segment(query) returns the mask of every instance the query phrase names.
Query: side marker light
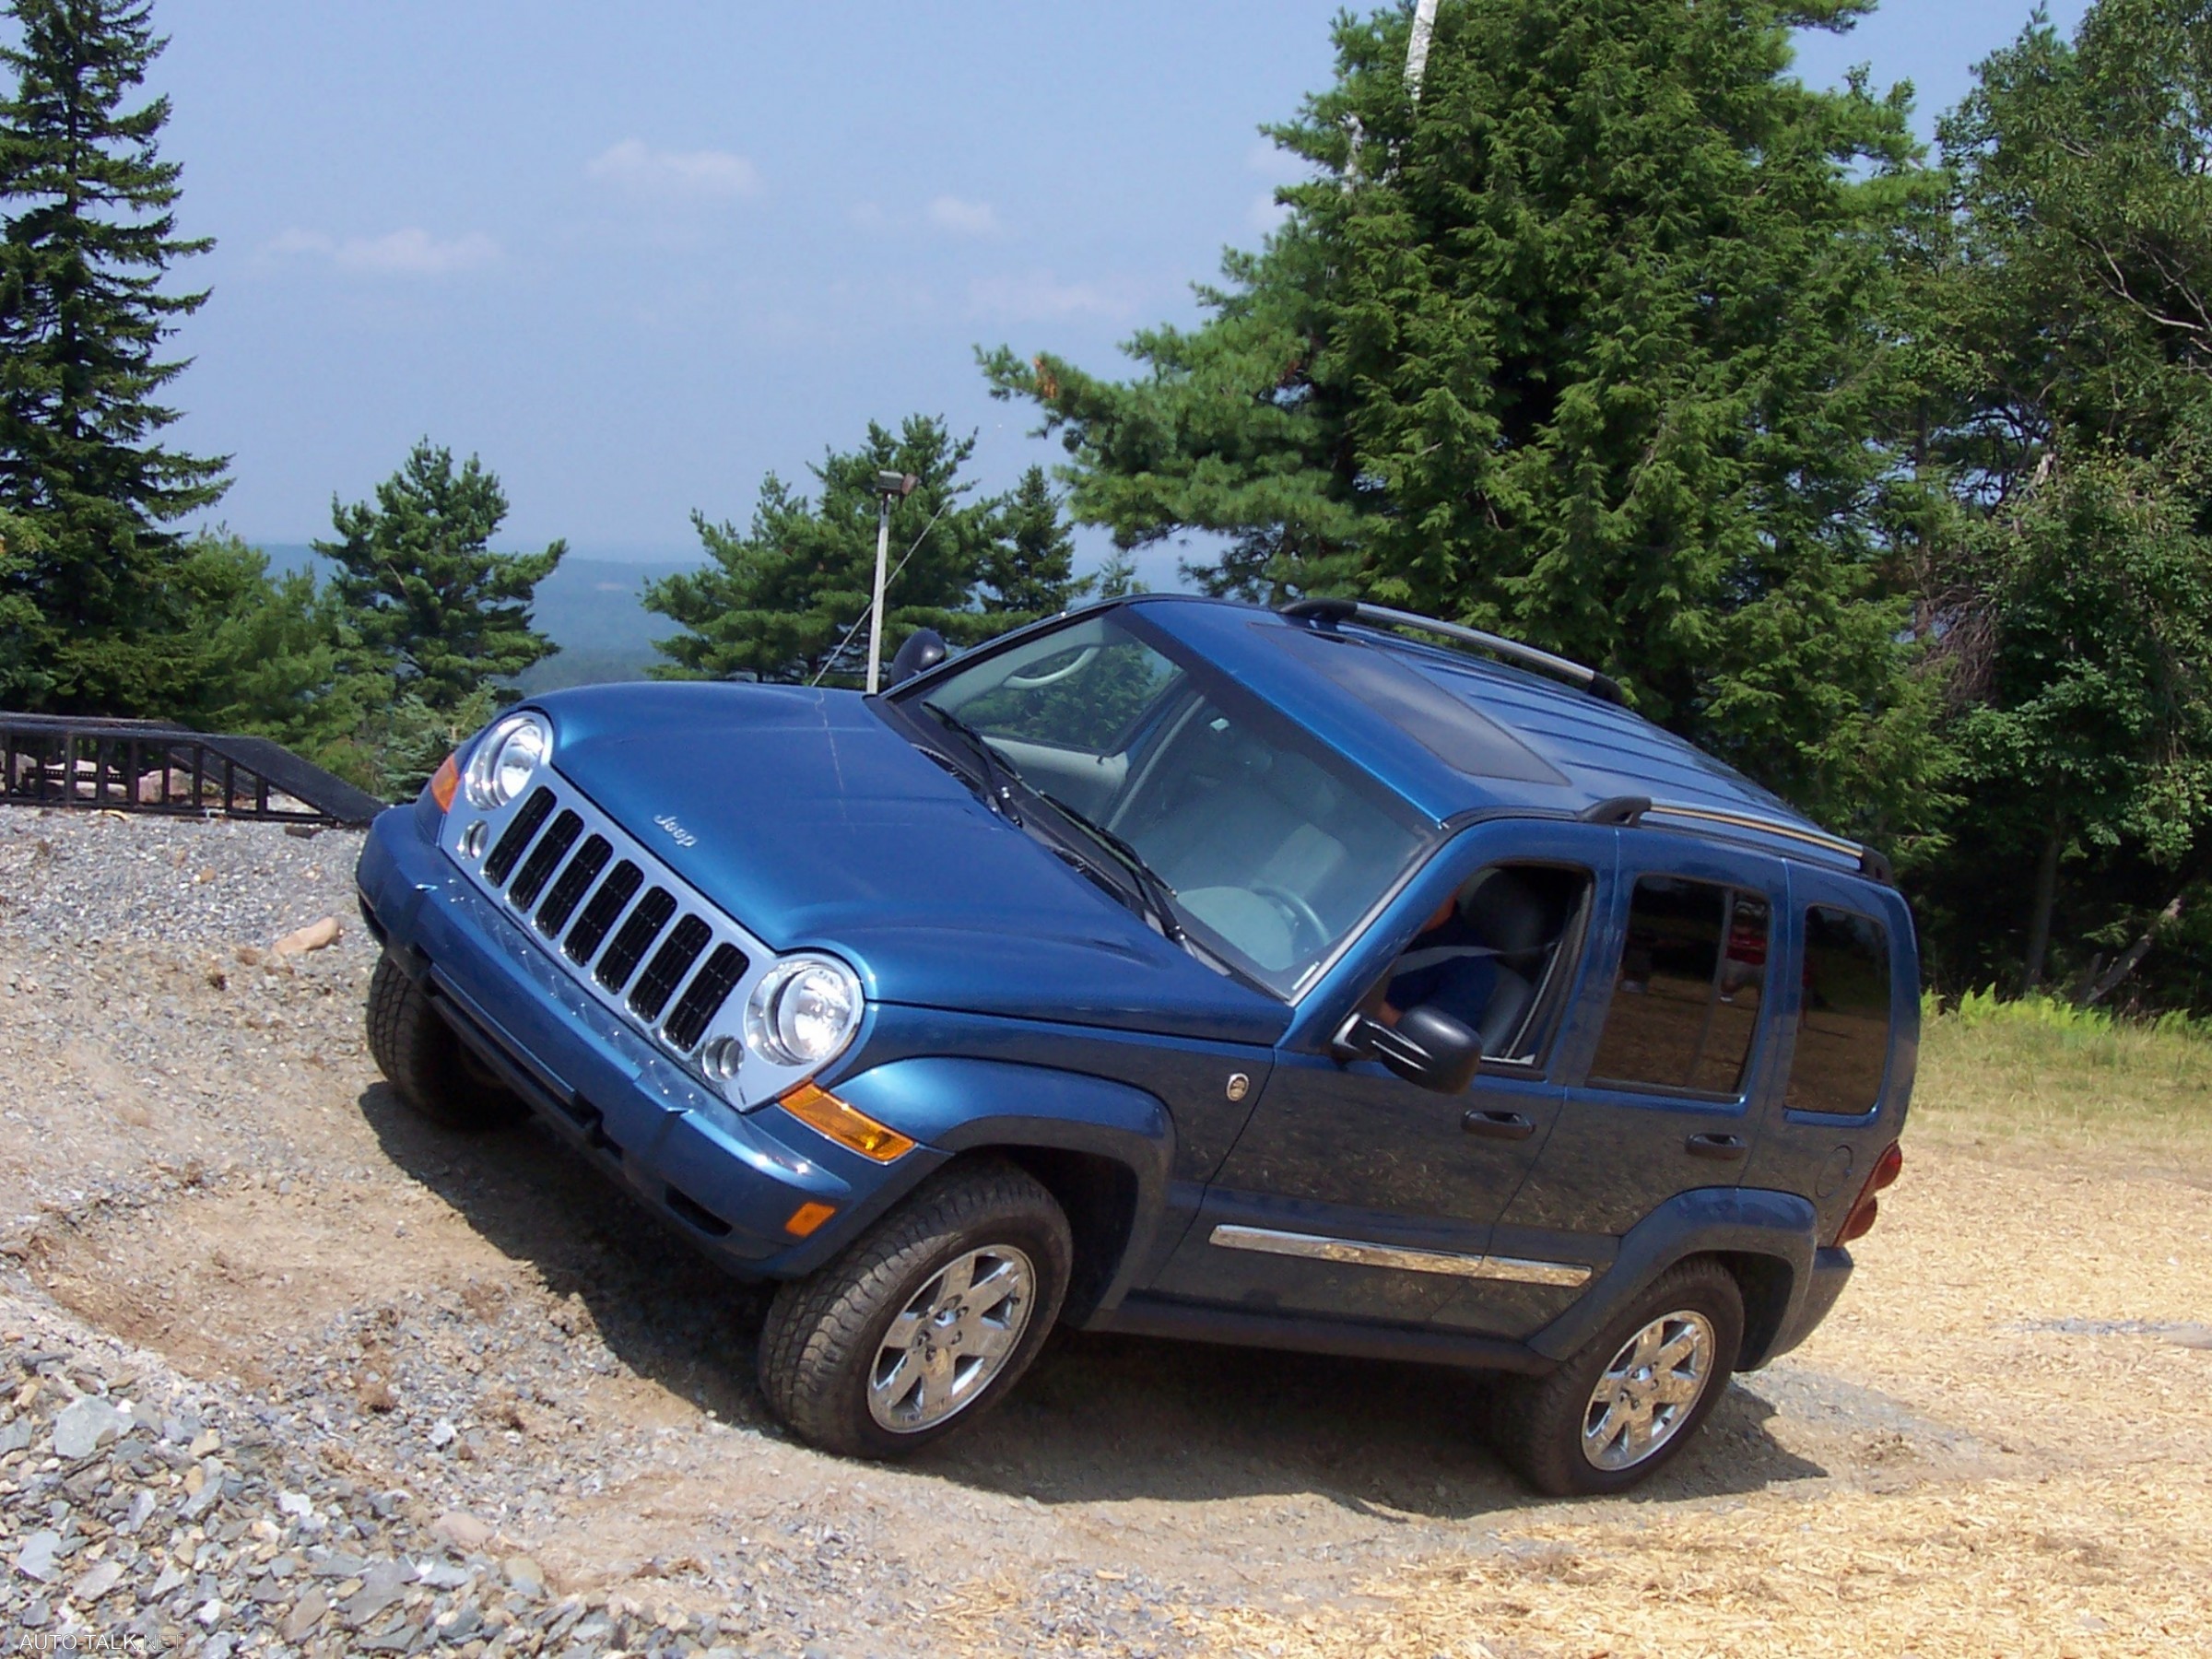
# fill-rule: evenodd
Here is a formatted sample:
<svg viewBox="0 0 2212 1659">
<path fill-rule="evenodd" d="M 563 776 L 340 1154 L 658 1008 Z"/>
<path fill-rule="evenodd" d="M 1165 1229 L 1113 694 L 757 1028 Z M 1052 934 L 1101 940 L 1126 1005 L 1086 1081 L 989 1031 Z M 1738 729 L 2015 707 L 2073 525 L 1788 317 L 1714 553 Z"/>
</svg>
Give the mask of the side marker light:
<svg viewBox="0 0 2212 1659">
<path fill-rule="evenodd" d="M 809 1083 L 801 1085 L 779 1098 L 782 1109 L 830 1138 L 877 1162 L 889 1163 L 913 1148 L 915 1141 L 862 1113 L 839 1098 Z"/>
<path fill-rule="evenodd" d="M 441 811 L 450 811 L 459 787 L 460 774 L 454 755 L 449 754 L 432 776 L 429 785 L 431 794 Z"/>
<path fill-rule="evenodd" d="M 794 1212 L 785 1224 L 785 1230 L 793 1236 L 803 1239 L 810 1236 L 836 1213 L 835 1206 L 812 1201 L 802 1205 Z"/>
</svg>

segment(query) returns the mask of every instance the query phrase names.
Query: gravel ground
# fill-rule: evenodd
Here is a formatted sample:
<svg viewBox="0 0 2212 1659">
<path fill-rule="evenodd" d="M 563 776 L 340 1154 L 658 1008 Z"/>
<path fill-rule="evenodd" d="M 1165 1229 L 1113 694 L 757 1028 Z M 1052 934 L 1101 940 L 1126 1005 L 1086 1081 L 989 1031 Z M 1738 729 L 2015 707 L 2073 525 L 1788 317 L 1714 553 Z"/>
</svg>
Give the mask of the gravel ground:
<svg viewBox="0 0 2212 1659">
<path fill-rule="evenodd" d="M 1736 1384 L 1691 1453 L 1636 1500 L 1565 1506 L 1531 1500 L 1471 1433 L 1478 1385 L 1448 1373 L 1133 1340 L 1062 1336 L 990 1424 L 902 1468 L 844 1464 L 794 1444 L 768 1421 L 751 1377 L 761 1296 L 718 1275 L 538 1130 L 456 1138 L 410 1119 L 364 1057 L 359 1007 L 375 954 L 351 907 L 357 834 L 14 809 L 0 813 L 0 1653 L 131 1637 L 141 1653 L 789 1655 L 1576 1653 L 1650 1651 L 1632 1611 L 1664 1571 L 1705 1570 L 1718 1537 L 1742 1528 L 1778 1564 L 1860 1505 L 1892 1534 L 1923 1502 L 2025 1489 L 2047 1506 L 2100 1470 L 2163 1468 L 2183 1454 L 2210 1372 L 2201 1288 L 2212 1265 L 2212 1194 L 1918 1153 L 1839 1315 L 1801 1356 Z M 2109 1588 L 2136 1582 L 2134 1557 L 2030 1552 L 2037 1595 L 2095 1581 L 2105 1598 L 2061 1610 L 2077 1651 L 2129 1651 Z M 2151 1205 L 2180 1219 L 2170 1262 L 2136 1259 L 2124 1218 Z M 1811 1651 L 1832 1634 L 1815 1601 L 1778 1647 L 1732 1632 L 1728 1652 Z M 1891 1590 L 1902 1606 L 1977 1607 L 1933 1569 Z M 276 938 L 330 915 L 343 931 L 330 948 L 273 959 Z M 1599 1549 L 1600 1567 L 1558 1570 L 1563 1538 Z M 2071 1417 L 2064 1404 L 2094 1379 L 2103 1411 Z M 2204 1627 L 2168 1619 L 2161 1641 L 2204 1640 Z M 1876 1646 L 1955 1651 L 1911 1631 Z M 2212 1512 L 2201 1472 L 2182 1496 Z"/>
</svg>

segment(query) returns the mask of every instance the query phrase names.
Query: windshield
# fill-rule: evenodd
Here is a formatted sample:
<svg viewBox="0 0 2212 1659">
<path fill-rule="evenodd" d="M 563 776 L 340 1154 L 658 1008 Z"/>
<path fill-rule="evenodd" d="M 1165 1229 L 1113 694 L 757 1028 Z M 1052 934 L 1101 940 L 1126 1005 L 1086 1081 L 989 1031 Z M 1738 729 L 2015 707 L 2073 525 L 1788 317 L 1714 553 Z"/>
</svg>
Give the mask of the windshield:
<svg viewBox="0 0 2212 1659">
<path fill-rule="evenodd" d="M 1174 919 L 1202 945 L 1283 995 L 1294 994 L 1394 883 L 1425 840 L 1420 822 L 1387 791 L 1231 684 L 1168 654 L 1175 647 L 1122 612 L 1108 612 L 1023 643 L 929 682 L 925 706 L 954 717 L 986 742 L 1026 785 L 1124 845 L 1171 890 Z"/>
</svg>

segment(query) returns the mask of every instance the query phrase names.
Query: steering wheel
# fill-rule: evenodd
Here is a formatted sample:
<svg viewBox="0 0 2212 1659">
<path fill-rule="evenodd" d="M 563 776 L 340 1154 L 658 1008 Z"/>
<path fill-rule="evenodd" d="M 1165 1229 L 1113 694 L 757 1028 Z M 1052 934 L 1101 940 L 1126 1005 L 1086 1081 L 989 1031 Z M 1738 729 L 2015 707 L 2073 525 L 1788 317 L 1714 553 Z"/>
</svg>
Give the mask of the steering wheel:
<svg viewBox="0 0 2212 1659">
<path fill-rule="evenodd" d="M 1011 675 L 1002 683 L 1005 687 L 1020 690 L 1039 689 L 1056 684 L 1078 673 L 1091 663 L 1101 648 L 1095 644 L 1082 647 L 1074 654 L 1074 660 L 1064 666 L 1041 673 Z M 1053 659 L 1046 658 L 1048 664 Z"/>
<path fill-rule="evenodd" d="M 1331 934 L 1311 905 L 1302 896 L 1276 884 L 1258 884 L 1248 888 L 1253 895 L 1269 900 L 1291 922 L 1294 949 L 1300 928 L 1310 930 L 1314 948 L 1319 949 L 1328 943 Z"/>
</svg>

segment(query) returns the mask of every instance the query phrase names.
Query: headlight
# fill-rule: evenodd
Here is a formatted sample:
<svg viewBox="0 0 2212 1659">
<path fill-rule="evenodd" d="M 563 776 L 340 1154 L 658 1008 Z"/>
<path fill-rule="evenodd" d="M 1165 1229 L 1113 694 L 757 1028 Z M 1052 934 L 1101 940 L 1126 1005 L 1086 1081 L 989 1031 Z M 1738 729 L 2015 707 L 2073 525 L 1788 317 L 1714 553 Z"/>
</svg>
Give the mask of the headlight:
<svg viewBox="0 0 2212 1659">
<path fill-rule="evenodd" d="M 769 1062 L 782 1066 L 819 1067 L 836 1057 L 850 1041 L 864 1011 L 864 994 L 855 975 L 841 963 L 827 958 L 804 957 L 782 962 L 760 980 L 748 1002 L 746 1022 L 747 1044 Z"/>
<path fill-rule="evenodd" d="M 522 794 L 537 770 L 548 760 L 553 745 L 550 729 L 539 715 L 525 713 L 506 717 L 492 727 L 476 747 L 468 764 L 465 787 L 470 802 L 482 811 L 503 807 Z"/>
</svg>

